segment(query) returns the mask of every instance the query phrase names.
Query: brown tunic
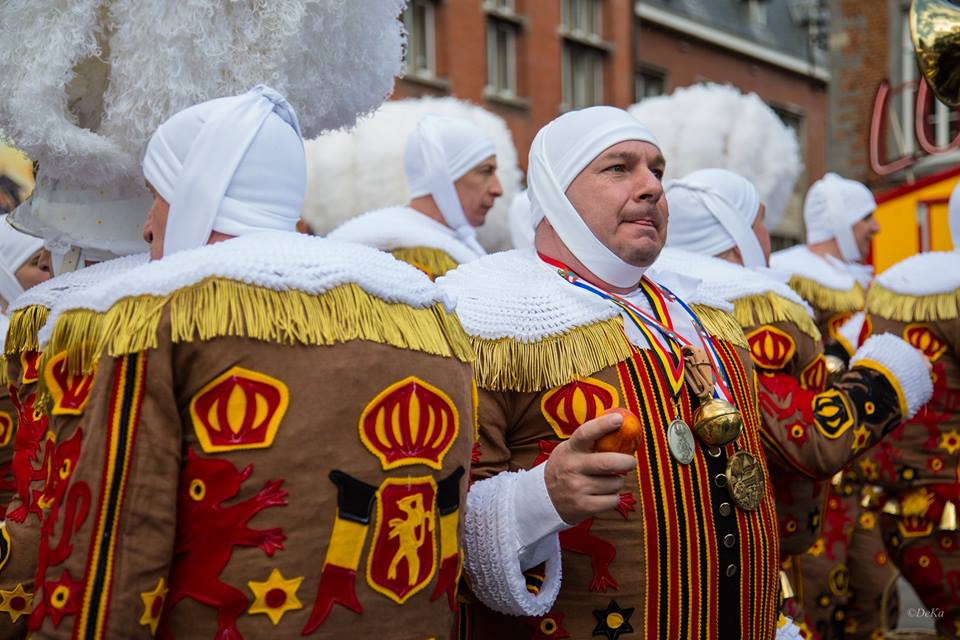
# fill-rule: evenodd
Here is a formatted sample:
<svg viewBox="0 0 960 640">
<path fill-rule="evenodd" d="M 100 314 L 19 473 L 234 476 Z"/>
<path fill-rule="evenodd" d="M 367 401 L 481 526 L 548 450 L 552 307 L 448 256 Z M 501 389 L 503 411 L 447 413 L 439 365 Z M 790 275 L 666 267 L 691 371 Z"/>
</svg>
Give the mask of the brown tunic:
<svg viewBox="0 0 960 640">
<path fill-rule="evenodd" d="M 414 638 L 443 637 L 449 632 L 459 570 L 459 530 L 474 432 L 472 377 L 468 363 L 358 339 L 333 346 L 286 346 L 237 337 L 173 344 L 167 314 L 163 315 L 155 349 L 100 360 L 80 417 L 53 421 L 57 439 L 52 478 L 45 489 L 52 505 L 45 519 L 39 561 L 43 583 L 30 624 L 45 637 L 124 638 L 174 637 L 179 638 L 355 637 Z"/>
<path fill-rule="evenodd" d="M 745 426 L 737 441 L 713 457 L 699 444 L 692 464 L 682 465 L 671 456 L 666 438 L 667 425 L 679 414 L 690 424 L 695 401 L 684 385 L 674 403 L 664 373 L 649 351 L 639 351 L 620 363 L 553 388 L 532 393 L 480 390 L 480 460 L 473 476 L 479 480 L 505 470 L 528 469 L 546 460 L 554 447 L 581 424 L 612 406 L 625 406 L 637 414 L 645 428 L 637 456 L 637 469 L 628 475 L 618 509 L 591 518 L 561 534 L 563 584 L 554 608 L 541 618 L 507 617 L 473 601 L 462 611 L 460 637 L 519 639 L 557 637 L 588 638 L 592 636 L 659 638 L 735 638 L 766 640 L 773 637 L 776 620 L 778 553 L 775 516 L 769 480 L 759 509 L 750 513 L 736 507 L 722 476 L 729 456 L 736 450 L 750 451 L 763 467 L 753 373 L 746 351 L 714 339 L 732 383 L 735 399 L 744 416 Z M 533 589 L 540 578 L 533 570 L 527 578 Z"/>
</svg>

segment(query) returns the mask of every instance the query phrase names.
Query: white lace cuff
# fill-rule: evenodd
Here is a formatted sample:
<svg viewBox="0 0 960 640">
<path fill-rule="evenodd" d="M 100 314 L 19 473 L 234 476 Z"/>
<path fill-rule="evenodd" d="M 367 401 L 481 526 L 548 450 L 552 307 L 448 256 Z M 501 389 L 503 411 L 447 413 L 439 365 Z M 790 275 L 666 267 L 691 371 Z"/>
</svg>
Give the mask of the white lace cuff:
<svg viewBox="0 0 960 640">
<path fill-rule="evenodd" d="M 864 366 L 881 372 L 887 377 L 898 394 L 904 419 L 909 419 L 930 399 L 933 390 L 930 373 L 927 367 L 926 359 L 921 352 L 893 334 L 886 333 L 872 336 L 864 342 L 850 361 L 850 366 Z"/>
<path fill-rule="evenodd" d="M 464 539 L 465 552 L 464 567 L 474 592 L 481 601 L 493 610 L 510 615 L 538 616 L 546 614 L 551 608 L 559 592 L 561 581 L 561 563 L 559 539 L 555 532 L 539 540 L 529 540 L 527 551 L 527 562 L 539 558 L 546 563 L 543 583 L 537 595 L 528 591 L 520 558 L 521 553 L 520 530 L 516 508 L 516 494 L 519 487 L 536 479 L 527 479 L 521 485 L 520 478 L 535 471 L 502 472 L 472 485 L 468 494 Z M 525 535 L 530 535 L 536 529 L 527 527 Z M 543 485 L 541 470 L 539 483 Z"/>
</svg>

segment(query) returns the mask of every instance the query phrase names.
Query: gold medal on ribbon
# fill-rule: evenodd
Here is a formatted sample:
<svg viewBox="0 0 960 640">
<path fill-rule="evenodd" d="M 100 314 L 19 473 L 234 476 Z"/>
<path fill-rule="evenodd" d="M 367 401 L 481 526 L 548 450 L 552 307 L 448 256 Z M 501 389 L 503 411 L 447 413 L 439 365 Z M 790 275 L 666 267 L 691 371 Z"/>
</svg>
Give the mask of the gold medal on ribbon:
<svg viewBox="0 0 960 640">
<path fill-rule="evenodd" d="M 722 447 L 736 440 L 742 429 L 742 417 L 739 410 L 728 401 L 712 397 L 715 384 L 713 367 L 705 351 L 699 348 L 687 345 L 683 347 L 686 380 L 694 394 L 699 398 L 700 402 L 693 415 L 694 431 L 699 439 L 711 447 Z"/>
<path fill-rule="evenodd" d="M 727 487 L 734 501 L 738 507 L 746 511 L 753 511 L 758 508 L 764 496 L 766 482 L 762 468 L 756 457 L 746 451 L 738 451 L 732 455 L 728 461 L 725 474 L 727 479 Z"/>
</svg>

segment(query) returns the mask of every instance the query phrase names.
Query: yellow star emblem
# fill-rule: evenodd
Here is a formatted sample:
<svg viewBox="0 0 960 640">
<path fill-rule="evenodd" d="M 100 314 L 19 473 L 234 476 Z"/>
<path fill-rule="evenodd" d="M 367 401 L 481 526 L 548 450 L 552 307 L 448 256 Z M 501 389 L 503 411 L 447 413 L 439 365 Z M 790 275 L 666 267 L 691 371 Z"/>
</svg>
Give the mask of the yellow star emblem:
<svg viewBox="0 0 960 640">
<path fill-rule="evenodd" d="M 852 445 L 852 452 L 855 453 L 866 447 L 869 442 L 871 434 L 866 425 L 861 424 L 853 430 L 854 437 Z"/>
<path fill-rule="evenodd" d="M 249 581 L 248 585 L 254 595 L 255 599 L 248 611 L 249 614 L 263 613 L 269 616 L 274 625 L 278 625 L 285 612 L 303 608 L 303 604 L 299 601 L 296 594 L 304 578 L 300 577 L 287 580 L 282 575 L 275 567 L 266 581 L 262 582 Z"/>
<path fill-rule="evenodd" d="M 824 539 L 821 537 L 816 540 L 816 541 L 807 551 L 806 553 L 814 557 L 818 557 L 822 555 L 825 550 L 825 546 Z"/>
<path fill-rule="evenodd" d="M 877 480 L 879 476 L 878 467 L 876 462 L 869 458 L 864 458 L 858 462 L 861 471 L 865 479 L 870 480 Z"/>
<path fill-rule="evenodd" d="M 32 608 L 33 593 L 25 591 L 22 584 L 17 584 L 14 590 L 10 591 L 6 590 L 0 590 L 0 611 L 8 613 L 10 615 L 12 622 L 16 622 L 21 616 L 29 614 Z"/>
<path fill-rule="evenodd" d="M 946 451 L 950 454 L 953 454 L 960 450 L 960 433 L 955 429 L 941 434 L 938 447 Z"/>
<path fill-rule="evenodd" d="M 169 590 L 165 583 L 165 579 L 161 577 L 153 591 L 145 592 L 141 592 L 140 596 L 144 606 L 144 610 L 139 620 L 139 624 L 150 627 L 151 636 L 155 635 L 156 631 L 162 613 L 166 595 Z"/>
</svg>

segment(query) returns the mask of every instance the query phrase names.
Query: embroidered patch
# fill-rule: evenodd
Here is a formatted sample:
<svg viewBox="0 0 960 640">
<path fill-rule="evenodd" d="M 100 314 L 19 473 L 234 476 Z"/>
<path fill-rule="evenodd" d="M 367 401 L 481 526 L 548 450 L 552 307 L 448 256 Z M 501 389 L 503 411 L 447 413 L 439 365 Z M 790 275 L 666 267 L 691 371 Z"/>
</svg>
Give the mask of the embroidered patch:
<svg viewBox="0 0 960 640">
<path fill-rule="evenodd" d="M 144 606 L 144 610 L 139 620 L 139 624 L 145 626 L 149 627 L 151 636 L 155 635 L 163 610 L 166 596 L 169 590 L 163 577 L 161 577 L 153 591 L 141 592 L 140 597 Z"/>
<path fill-rule="evenodd" d="M 832 439 L 838 439 L 853 426 L 854 420 L 853 412 L 848 405 L 848 401 L 845 395 L 836 389 L 830 389 L 816 396 L 813 401 L 813 408 L 816 427 L 826 437 Z"/>
<path fill-rule="evenodd" d="M 18 407 L 18 422 L 13 455 L 11 466 L 14 476 L 17 495 L 21 504 L 15 509 L 7 513 L 7 518 L 21 524 L 29 513 L 41 514 L 31 485 L 35 482 L 44 480 L 46 475 L 43 463 L 40 469 L 36 469 L 35 465 L 39 460 L 41 447 L 47 433 L 48 417 L 36 406 L 37 393 L 30 393 Z"/>
<path fill-rule="evenodd" d="M 20 357 L 21 365 L 21 384 L 27 384 L 39 381 L 39 361 L 42 353 L 35 351 L 26 351 L 21 353 Z"/>
<path fill-rule="evenodd" d="M 60 578 L 55 581 L 48 581 L 44 583 L 45 602 L 55 627 L 58 628 L 64 617 L 77 614 L 80 610 L 81 600 L 83 587 L 82 582 L 73 580 L 68 569 L 64 571 Z"/>
<path fill-rule="evenodd" d="M 443 460 L 459 433 L 459 414 L 455 405 L 448 395 L 441 390 L 418 378 L 411 376 L 389 386 L 378 394 L 364 409 L 359 419 L 359 432 L 361 441 L 368 450 L 379 459 L 384 471 L 408 465 L 421 464 L 437 470 L 441 469 Z"/>
<path fill-rule="evenodd" d="M 190 413 L 194 429 L 203 451 L 207 453 L 266 448 L 272 445 L 289 404 L 289 392 L 287 386 L 279 380 L 265 374 L 235 366 L 205 385 L 190 401 Z"/>
<path fill-rule="evenodd" d="M 805 389 L 820 393 L 825 388 L 828 371 L 826 360 L 823 354 L 819 354 L 808 366 L 804 368 L 800 375 L 801 386 Z"/>
<path fill-rule="evenodd" d="M 233 501 L 254 470 L 251 464 L 239 470 L 231 461 L 221 458 L 203 458 L 188 448 L 186 463 L 180 477 L 181 492 L 178 502 L 178 518 L 177 545 L 174 549 L 175 559 L 171 572 L 170 591 L 167 597 L 167 612 L 183 599 L 189 598 L 217 609 L 218 637 L 236 637 L 236 620 L 248 607 L 248 599 L 244 593 L 219 579 L 236 546 L 259 548 L 268 558 L 281 549 L 286 538 L 281 528 L 255 529 L 248 526 L 249 521 L 265 509 L 287 505 L 287 492 L 282 488 L 283 480 L 269 480 L 253 495 L 239 502 Z"/>
<path fill-rule="evenodd" d="M 838 564 L 831 569 L 828 576 L 828 585 L 831 591 L 835 596 L 840 597 L 846 595 L 849 583 L 849 570 L 845 564 Z"/>
<path fill-rule="evenodd" d="M 569 633 L 563 626 L 564 613 L 559 611 L 555 611 L 543 616 L 525 618 L 525 621 L 532 631 L 531 640 L 559 640 L 571 637 Z"/>
<path fill-rule="evenodd" d="M 371 588 L 401 605 L 429 583 L 436 571 L 435 504 L 437 485 L 432 476 L 406 478 L 388 478 L 380 486 L 377 492 L 377 522 L 367 566 L 367 581 Z"/>
<path fill-rule="evenodd" d="M 602 610 L 594 610 L 593 613 L 597 621 L 597 624 L 592 633 L 593 636 L 603 636 L 610 640 L 617 640 L 621 635 L 632 633 L 634 630 L 630 622 L 630 618 L 634 612 L 634 608 L 621 608 L 615 600 L 611 600 L 607 607 Z"/>
<path fill-rule="evenodd" d="M 67 352 L 63 351 L 52 358 L 44 370 L 44 380 L 53 400 L 51 411 L 52 415 L 81 415 L 84 410 L 89 399 L 94 377 L 93 372 L 83 375 L 70 373 L 66 367 Z"/>
<path fill-rule="evenodd" d="M 11 591 L 5 590 L 0 590 L 0 612 L 6 612 L 10 617 L 12 622 L 16 623 L 21 616 L 28 615 L 32 609 L 33 593 L 27 592 L 24 588 L 22 584 L 17 584 L 15 588 Z"/>
<path fill-rule="evenodd" d="M 278 625 L 284 614 L 289 611 L 302 609 L 303 605 L 297 597 L 297 592 L 304 578 L 300 577 L 285 579 L 278 569 L 274 568 L 267 580 L 261 582 L 249 581 L 248 585 L 254 596 L 254 601 L 247 612 L 252 615 L 260 613 L 267 615 L 275 626 Z"/>
<path fill-rule="evenodd" d="M 10 558 L 12 547 L 9 533 L 6 527 L 0 527 L 0 572 L 1 572 Z"/>
<path fill-rule="evenodd" d="M 776 327 L 768 325 L 763 325 L 746 335 L 752 358 L 755 364 L 762 369 L 779 370 L 787 366 L 796 353 L 796 344 L 792 336 Z"/>
<path fill-rule="evenodd" d="M 0 411 L 0 447 L 5 447 L 10 444 L 15 428 L 15 422 L 11 413 L 4 411 Z"/>
<path fill-rule="evenodd" d="M 907 343 L 919 350 L 932 362 L 936 362 L 946 351 L 947 347 L 946 343 L 942 340 L 925 324 L 907 324 L 902 333 L 903 338 Z"/>
<path fill-rule="evenodd" d="M 861 424 L 853 430 L 854 436 L 851 446 L 851 452 L 856 453 L 867 447 L 871 440 L 872 434 L 865 424 Z"/>
<path fill-rule="evenodd" d="M 560 439 L 569 438 L 580 425 L 599 416 L 606 410 L 620 404 L 618 392 L 614 387 L 599 379 L 587 377 L 576 379 L 564 385 L 553 389 L 543 395 L 541 402 L 541 413 Z"/>
<path fill-rule="evenodd" d="M 842 339 L 840 332 L 841 327 L 852 317 L 853 313 L 851 312 L 840 312 L 832 315 L 827 322 L 828 337 L 835 339 Z"/>
</svg>

